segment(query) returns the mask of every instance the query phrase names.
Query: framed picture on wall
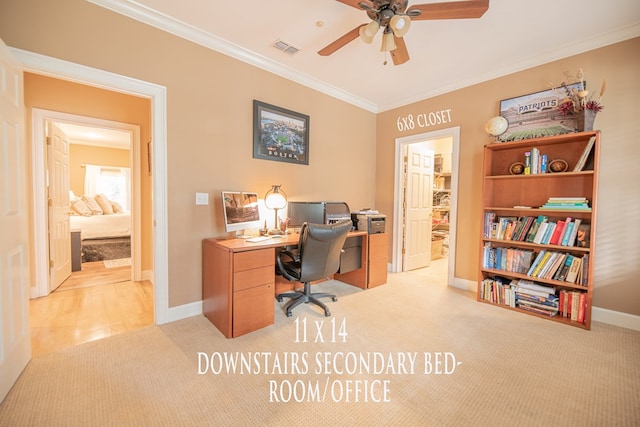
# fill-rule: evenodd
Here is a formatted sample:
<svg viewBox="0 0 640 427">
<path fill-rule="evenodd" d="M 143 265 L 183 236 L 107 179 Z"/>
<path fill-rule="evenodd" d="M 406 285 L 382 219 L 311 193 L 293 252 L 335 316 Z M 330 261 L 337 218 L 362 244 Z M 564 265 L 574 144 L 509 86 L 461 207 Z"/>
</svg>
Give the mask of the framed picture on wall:
<svg viewBox="0 0 640 427">
<path fill-rule="evenodd" d="M 499 137 L 499 141 L 510 141 L 563 134 L 577 131 L 577 118 L 573 115 L 563 115 L 558 111 L 558 107 L 567 94 L 560 89 L 554 90 L 550 89 L 500 101 L 500 115 L 508 120 L 509 125 L 507 131 Z M 580 83 L 566 84 L 566 91 L 580 88 Z"/>
<path fill-rule="evenodd" d="M 253 104 L 254 119 L 253 146 L 253 158 L 271 160 L 305 165 L 309 165 L 309 116 L 259 101 L 254 99 Z"/>
</svg>

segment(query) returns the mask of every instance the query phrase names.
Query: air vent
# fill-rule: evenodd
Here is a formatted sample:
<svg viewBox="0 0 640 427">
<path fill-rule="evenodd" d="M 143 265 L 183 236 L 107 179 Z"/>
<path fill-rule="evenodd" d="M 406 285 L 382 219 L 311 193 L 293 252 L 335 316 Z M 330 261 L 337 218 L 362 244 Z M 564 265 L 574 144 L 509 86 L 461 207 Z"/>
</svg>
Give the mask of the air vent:
<svg viewBox="0 0 640 427">
<path fill-rule="evenodd" d="M 290 55 L 294 55 L 301 50 L 297 48 L 288 43 L 281 40 L 276 40 L 271 46 Z"/>
</svg>

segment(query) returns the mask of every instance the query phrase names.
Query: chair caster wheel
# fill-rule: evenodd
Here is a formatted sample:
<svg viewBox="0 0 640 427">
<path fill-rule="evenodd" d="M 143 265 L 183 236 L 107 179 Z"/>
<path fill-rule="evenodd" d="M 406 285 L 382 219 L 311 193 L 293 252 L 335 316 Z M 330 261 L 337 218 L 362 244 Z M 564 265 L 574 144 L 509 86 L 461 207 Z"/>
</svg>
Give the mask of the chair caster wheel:
<svg viewBox="0 0 640 427">
<path fill-rule="evenodd" d="M 325 312 L 325 317 L 330 317 L 331 315 L 331 314 L 327 309 Z"/>
<path fill-rule="evenodd" d="M 292 317 L 292 313 L 290 312 L 286 312 L 287 317 Z"/>
<path fill-rule="evenodd" d="M 335 296 L 333 296 L 332 299 L 333 302 L 337 302 L 338 300 L 339 299 Z"/>
<path fill-rule="evenodd" d="M 283 297 L 278 296 L 277 298 L 276 296 L 276 300 L 281 303 L 282 301 L 283 303 Z"/>
</svg>

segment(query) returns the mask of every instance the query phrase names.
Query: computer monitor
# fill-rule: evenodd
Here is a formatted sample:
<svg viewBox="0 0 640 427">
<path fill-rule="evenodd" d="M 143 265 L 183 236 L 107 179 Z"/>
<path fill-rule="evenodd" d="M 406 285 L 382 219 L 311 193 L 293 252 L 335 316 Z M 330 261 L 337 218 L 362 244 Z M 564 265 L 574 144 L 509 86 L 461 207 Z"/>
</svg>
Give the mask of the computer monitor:
<svg viewBox="0 0 640 427">
<path fill-rule="evenodd" d="M 261 220 L 258 203 L 258 194 L 253 192 L 244 192 L 222 191 L 222 200 L 226 232 L 236 232 L 236 237 L 250 237 L 244 230 L 255 228 L 260 228 L 261 224 Z"/>
<path fill-rule="evenodd" d="M 325 209 L 323 203 L 315 202 L 302 202 L 288 201 L 288 218 L 289 220 L 288 227 L 295 229 L 300 228 L 304 222 L 323 224 L 325 223 Z"/>
</svg>

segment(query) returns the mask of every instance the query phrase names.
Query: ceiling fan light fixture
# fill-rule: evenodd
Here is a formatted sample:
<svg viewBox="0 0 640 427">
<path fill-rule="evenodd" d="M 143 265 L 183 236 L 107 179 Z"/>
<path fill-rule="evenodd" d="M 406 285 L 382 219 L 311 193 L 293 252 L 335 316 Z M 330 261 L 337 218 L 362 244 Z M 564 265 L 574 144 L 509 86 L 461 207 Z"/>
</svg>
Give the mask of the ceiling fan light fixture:
<svg viewBox="0 0 640 427">
<path fill-rule="evenodd" d="M 390 30 L 385 30 L 384 34 L 383 35 L 381 48 L 381 52 L 386 52 L 395 50 L 397 46 L 396 46 L 393 32 Z"/>
<path fill-rule="evenodd" d="M 380 27 L 378 21 L 371 21 L 370 23 L 364 26 L 360 27 L 359 33 L 361 38 L 365 43 L 370 44 L 378 31 Z"/>
<path fill-rule="evenodd" d="M 411 19 L 406 15 L 398 15 L 396 14 L 390 19 L 389 24 L 393 32 L 396 37 L 401 37 L 405 35 L 408 31 L 410 27 Z"/>
</svg>

